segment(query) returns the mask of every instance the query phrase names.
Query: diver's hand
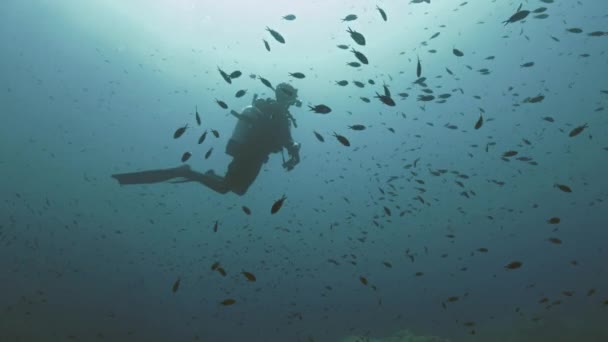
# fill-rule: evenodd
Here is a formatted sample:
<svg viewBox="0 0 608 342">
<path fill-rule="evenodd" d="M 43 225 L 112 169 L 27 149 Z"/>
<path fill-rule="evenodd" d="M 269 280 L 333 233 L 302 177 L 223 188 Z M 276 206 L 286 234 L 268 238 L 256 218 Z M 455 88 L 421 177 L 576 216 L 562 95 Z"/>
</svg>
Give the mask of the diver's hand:
<svg viewBox="0 0 608 342">
<path fill-rule="evenodd" d="M 290 171 L 296 166 L 298 162 L 296 159 L 292 158 L 289 159 L 289 160 L 283 163 L 283 168 L 287 170 L 285 171 Z"/>
</svg>

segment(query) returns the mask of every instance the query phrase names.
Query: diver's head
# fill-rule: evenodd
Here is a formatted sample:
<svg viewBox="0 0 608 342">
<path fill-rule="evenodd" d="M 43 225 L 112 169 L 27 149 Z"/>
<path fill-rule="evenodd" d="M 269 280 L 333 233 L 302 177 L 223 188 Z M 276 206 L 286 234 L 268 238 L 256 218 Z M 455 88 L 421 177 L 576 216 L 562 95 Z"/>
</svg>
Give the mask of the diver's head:
<svg viewBox="0 0 608 342">
<path fill-rule="evenodd" d="M 281 83 L 276 86 L 275 90 L 275 94 L 277 102 L 290 106 L 295 104 L 298 102 L 297 95 L 298 90 L 291 85 L 287 83 Z"/>
</svg>

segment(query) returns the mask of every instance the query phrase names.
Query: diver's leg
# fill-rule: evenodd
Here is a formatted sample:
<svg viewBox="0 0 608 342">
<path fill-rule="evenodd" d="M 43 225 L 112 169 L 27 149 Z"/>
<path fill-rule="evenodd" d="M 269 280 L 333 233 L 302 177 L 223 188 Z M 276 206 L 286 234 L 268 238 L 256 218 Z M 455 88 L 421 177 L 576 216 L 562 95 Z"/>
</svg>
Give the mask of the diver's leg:
<svg viewBox="0 0 608 342">
<path fill-rule="evenodd" d="M 235 157 L 229 165 L 225 178 L 227 185 L 231 191 L 241 196 L 245 194 L 249 187 L 256 179 L 263 164 L 263 161 L 258 158 L 253 158 Z"/>
<path fill-rule="evenodd" d="M 118 174 L 114 174 L 111 176 L 118 181 L 120 185 L 141 184 L 147 184 L 163 182 L 174 178 L 185 177 L 192 171 L 188 165 L 183 165 L 178 167 L 166 169 L 151 170 L 136 172 Z"/>
</svg>

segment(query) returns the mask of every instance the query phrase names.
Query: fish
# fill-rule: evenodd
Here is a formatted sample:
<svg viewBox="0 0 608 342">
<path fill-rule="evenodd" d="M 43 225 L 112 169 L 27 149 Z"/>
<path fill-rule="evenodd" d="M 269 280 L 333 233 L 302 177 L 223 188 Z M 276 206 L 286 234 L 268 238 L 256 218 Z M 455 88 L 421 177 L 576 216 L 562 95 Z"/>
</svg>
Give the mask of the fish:
<svg viewBox="0 0 608 342">
<path fill-rule="evenodd" d="M 350 14 L 348 15 L 344 18 L 343 17 L 342 22 L 351 21 L 357 20 L 358 16 L 354 14 Z"/>
<path fill-rule="evenodd" d="M 306 76 L 302 73 L 300 72 L 296 72 L 294 73 L 289 73 L 289 76 L 299 79 L 304 79 L 305 77 Z"/>
<path fill-rule="evenodd" d="M 213 129 L 211 129 L 212 134 L 216 137 L 214 138 L 219 138 L 220 136 L 219 132 L 217 130 Z"/>
<path fill-rule="evenodd" d="M 422 69 L 419 57 L 417 59 L 417 67 L 416 74 L 418 78 L 420 78 L 422 73 Z"/>
<path fill-rule="evenodd" d="M 172 287 L 172 292 L 175 293 L 178 291 L 180 284 L 180 278 L 178 277 L 176 281 L 174 283 Z"/>
<path fill-rule="evenodd" d="M 281 34 L 274 30 L 269 28 L 270 27 L 266 27 L 266 31 L 268 31 L 272 36 L 275 40 L 282 44 L 286 43 L 284 38 Z"/>
<path fill-rule="evenodd" d="M 173 138 L 176 139 L 180 137 L 184 134 L 188 127 L 188 124 L 186 124 L 186 125 L 177 129 L 174 133 Z"/>
<path fill-rule="evenodd" d="M 230 76 L 225 72 L 218 66 L 217 68 L 220 73 L 222 77 L 227 83 L 231 84 L 232 82 Z"/>
<path fill-rule="evenodd" d="M 213 231 L 215 234 L 218 230 L 219 224 L 220 223 L 216 220 L 213 227 Z"/>
<path fill-rule="evenodd" d="M 341 45 L 337 45 L 338 48 L 343 49 L 345 50 L 349 48 L 349 46 L 344 44 L 339 44 Z"/>
<path fill-rule="evenodd" d="M 464 56 L 464 53 L 460 50 L 456 48 L 453 48 L 453 54 L 458 57 L 460 57 Z"/>
<path fill-rule="evenodd" d="M 350 66 L 353 67 L 359 67 L 362 65 L 358 62 L 350 62 L 346 64 Z"/>
<path fill-rule="evenodd" d="M 344 80 L 340 80 L 342 81 L 336 81 L 336 85 L 343 86 L 344 86 L 348 85 L 348 81 Z"/>
<path fill-rule="evenodd" d="M 207 130 L 205 130 L 199 138 L 198 140 L 198 144 L 202 144 L 203 143 L 205 139 L 207 134 Z"/>
<path fill-rule="evenodd" d="M 265 47 L 268 52 L 272 51 L 271 50 L 269 43 L 264 39 L 263 38 L 263 42 Z"/>
<path fill-rule="evenodd" d="M 522 64 L 521 63 L 520 67 L 525 68 L 534 66 L 535 63 L 533 62 L 527 62 Z"/>
<path fill-rule="evenodd" d="M 204 158 L 207 159 L 211 156 L 213 149 L 213 147 L 211 147 L 205 154 Z"/>
<path fill-rule="evenodd" d="M 376 8 L 380 14 L 383 20 L 386 21 L 387 21 L 387 16 L 384 10 L 378 6 L 376 6 Z"/>
<path fill-rule="evenodd" d="M 353 130 L 360 131 L 367 129 L 366 128 L 364 125 L 360 124 L 357 124 L 353 125 L 347 127 Z"/>
<path fill-rule="evenodd" d="M 518 154 L 518 152 L 513 150 L 509 150 L 509 151 L 504 152 L 502 156 L 505 157 L 512 157 Z"/>
<path fill-rule="evenodd" d="M 184 152 L 181 158 L 182 163 L 183 162 L 187 162 L 185 161 L 189 160 L 192 155 L 190 152 Z"/>
<path fill-rule="evenodd" d="M 586 35 L 593 37 L 598 37 L 608 35 L 608 32 L 599 31 L 596 31 L 589 33 Z"/>
<path fill-rule="evenodd" d="M 256 279 L 255 275 L 251 273 L 246 271 L 242 271 L 242 273 L 246 278 L 247 280 L 251 282 L 255 282 L 256 280 Z"/>
<path fill-rule="evenodd" d="M 239 98 L 245 95 L 247 91 L 243 89 L 240 89 L 242 90 L 238 90 L 235 94 L 235 97 L 238 98 Z"/>
<path fill-rule="evenodd" d="M 538 13 L 542 13 L 546 11 L 548 9 L 545 7 L 540 7 L 536 9 L 531 12 L 536 14 Z"/>
<path fill-rule="evenodd" d="M 525 19 L 530 13 L 530 11 L 526 10 L 519 10 L 508 19 L 502 22 L 506 25 L 505 26 L 510 23 L 514 23 L 521 20 Z"/>
<path fill-rule="evenodd" d="M 513 261 L 506 265 L 505 268 L 511 270 L 520 268 L 523 264 L 522 262 L 518 261 Z"/>
<path fill-rule="evenodd" d="M 228 108 L 228 105 L 223 101 L 216 99 L 215 100 L 216 102 L 221 108 L 226 109 Z"/>
<path fill-rule="evenodd" d="M 369 98 L 365 97 L 360 97 L 361 100 L 366 103 L 370 103 L 371 102 Z"/>
<path fill-rule="evenodd" d="M 577 33 L 582 33 L 583 31 L 582 29 L 578 28 L 570 28 L 565 30 L 568 32 L 573 33 L 579 34 Z"/>
<path fill-rule="evenodd" d="M 367 285 L 368 284 L 368 280 L 364 277 L 362 275 L 359 279 L 360 281 L 363 285 Z"/>
<path fill-rule="evenodd" d="M 360 62 L 367 65 L 369 63 L 367 58 L 364 54 L 359 51 L 358 51 L 353 48 L 351 51 Z"/>
<path fill-rule="evenodd" d="M 229 75 L 231 79 L 235 79 L 240 77 L 242 74 L 242 72 L 238 70 L 237 70 L 235 71 L 234 71 Z"/>
<path fill-rule="evenodd" d="M 284 194 L 282 197 L 274 202 L 271 208 L 271 214 L 275 214 L 280 210 L 283 205 L 283 204 L 287 197 Z"/>
<path fill-rule="evenodd" d="M 358 81 L 353 81 L 353 85 L 354 84 L 358 87 L 360 88 L 364 88 L 365 86 L 366 85 L 362 82 Z"/>
<path fill-rule="evenodd" d="M 389 106 L 395 106 L 396 104 L 393 99 L 389 96 L 384 95 L 380 95 L 380 94 L 376 92 L 376 94 L 375 98 L 381 99 L 380 100 L 381 102 Z"/>
<path fill-rule="evenodd" d="M 258 76 L 258 79 L 267 87 L 273 90 L 274 90 L 274 88 L 270 82 L 266 79 L 260 76 Z"/>
<path fill-rule="evenodd" d="M 232 305 L 236 303 L 236 300 L 232 299 L 226 299 L 222 301 L 221 300 L 220 304 L 225 306 L 229 306 Z"/>
<path fill-rule="evenodd" d="M 391 216 L 391 212 L 389 208 L 385 206 L 383 206 L 384 211 L 387 216 Z"/>
<path fill-rule="evenodd" d="M 450 69 L 446 67 L 446 72 L 451 75 L 453 75 L 453 73 Z"/>
<path fill-rule="evenodd" d="M 584 129 L 588 127 L 587 123 L 584 124 L 575 128 L 570 131 L 569 136 L 570 137 L 574 137 L 581 133 Z"/>
<path fill-rule="evenodd" d="M 296 16 L 293 14 L 289 14 L 287 15 L 286 15 L 282 17 L 283 19 L 288 21 L 292 21 L 296 19 Z"/>
<path fill-rule="evenodd" d="M 198 127 L 199 126 L 201 125 L 201 121 L 200 116 L 197 109 L 197 105 L 195 108 L 195 116 Z"/>
<path fill-rule="evenodd" d="M 436 33 L 432 35 L 429 39 L 430 40 L 435 38 L 439 36 L 440 34 L 440 32 L 436 32 Z"/>
<path fill-rule="evenodd" d="M 251 215 L 251 210 L 246 206 L 242 206 L 242 208 L 243 212 L 247 215 Z"/>
<path fill-rule="evenodd" d="M 345 137 L 334 132 L 334 137 L 343 145 L 348 147 L 350 144 L 349 140 Z"/>
<path fill-rule="evenodd" d="M 435 96 L 431 95 L 419 95 L 417 98 L 418 101 L 426 102 L 431 101 L 435 99 Z"/>
<path fill-rule="evenodd" d="M 552 237 L 547 239 L 548 241 L 554 244 L 561 244 L 562 242 L 562 240 L 558 238 Z"/>
<path fill-rule="evenodd" d="M 351 29 L 349 26 L 346 32 L 350 34 L 351 38 L 359 45 L 364 46 L 366 45 L 366 41 L 364 36 L 360 33 Z"/>
<path fill-rule="evenodd" d="M 483 253 L 487 253 L 488 251 L 488 249 L 486 248 L 481 247 L 483 248 L 478 248 L 477 251 Z"/>
<path fill-rule="evenodd" d="M 480 116 L 476 123 L 474 127 L 475 130 L 476 128 L 476 130 L 482 127 L 483 123 L 483 117 L 481 113 Z"/>
<path fill-rule="evenodd" d="M 572 190 L 569 186 L 562 184 L 555 183 L 554 186 L 555 187 L 556 187 L 560 190 L 567 193 L 571 193 L 572 191 Z"/>
<path fill-rule="evenodd" d="M 311 106 L 309 105 L 310 110 L 316 113 L 321 114 L 327 114 L 331 112 L 331 108 L 323 104 L 318 104 L 320 105 Z"/>
<path fill-rule="evenodd" d="M 318 141 L 319 140 L 320 142 L 324 142 L 324 139 L 322 135 L 315 131 L 313 131 L 314 134 Z"/>
</svg>

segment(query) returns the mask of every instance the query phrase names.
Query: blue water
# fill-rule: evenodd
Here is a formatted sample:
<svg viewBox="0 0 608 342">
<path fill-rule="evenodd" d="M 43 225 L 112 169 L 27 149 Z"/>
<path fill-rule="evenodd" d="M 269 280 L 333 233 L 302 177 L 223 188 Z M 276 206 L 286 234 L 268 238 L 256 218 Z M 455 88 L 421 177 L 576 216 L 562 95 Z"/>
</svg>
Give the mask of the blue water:
<svg viewBox="0 0 608 342">
<path fill-rule="evenodd" d="M 533 12 L 524 21 L 503 25 L 521 3 L 510 1 L 438 1 L 416 4 L 405 1 L 197 1 L 5 0 L 0 5 L 0 171 L 1 208 L 0 239 L 0 341 L 354 341 L 353 336 L 368 336 L 370 341 L 398 341 L 390 337 L 402 331 L 454 341 L 608 341 L 608 232 L 606 228 L 608 148 L 608 36 L 589 36 L 594 31 L 608 32 L 608 4 L 603 1 L 523 1 L 523 11 L 546 7 L 547 18 L 539 20 Z M 286 173 L 280 154 L 273 154 L 246 195 L 218 194 L 196 183 L 119 186 L 110 174 L 178 166 L 183 152 L 192 151 L 191 168 L 223 174 L 231 158 L 223 151 L 237 120 L 214 102 L 218 98 L 237 111 L 248 105 L 253 94 L 270 98 L 273 93 L 250 74 L 264 77 L 273 83 L 288 82 L 298 88 L 303 107 L 291 109 L 299 126 L 292 129 L 293 138 L 302 145 L 300 165 Z M 444 103 L 417 101 L 423 87 L 415 83 L 417 57 L 432 95 L 452 94 Z M 370 64 L 355 68 L 345 65 L 356 57 L 335 45 L 346 44 L 366 54 Z M 388 86 L 397 106 L 386 106 L 373 96 L 384 93 L 383 84 Z M 349 27 L 365 35 L 367 46 L 358 46 L 345 31 Z M 216 68 L 244 73 L 227 85 Z M 308 105 L 326 104 L 333 109 L 327 116 L 310 112 Z M 218 129 L 220 138 L 209 135 L 201 147 L 195 142 L 205 129 Z M 279 212 L 271 216 L 270 207 L 284 194 L 287 198 Z M 287 42 L 281 45 L 265 30 L 267 26 L 281 33 Z M 173 139 L 173 131 L 187 123 L 190 127 L 181 139 Z M 334 131 L 349 138 L 351 147 L 342 146 L 333 136 Z M 193 116 L 196 105 L 203 121 L 199 128 Z M 306 79 L 289 78 L 288 72 L 303 72 Z M 363 132 L 348 129 L 354 123 L 367 126 Z M 375 6 L 383 7 L 389 19 L 384 22 Z M 569 137 L 571 130 L 587 124 L 579 135 Z M 347 14 L 357 14 L 357 21 L 341 22 Z M 504 268 L 513 261 L 523 262 L 519 269 Z M 242 272 L 251 272 L 258 280 L 250 283 Z M 238 89 L 248 89 L 244 98 L 233 97 Z M 555 184 L 568 185 L 573 192 L 562 192 Z M 210 267 L 218 261 L 227 276 Z M 237 301 L 231 306 L 219 304 L 228 297 Z M 202 157 L 211 146 L 215 149 L 209 160 Z M 483 110 L 483 126 L 473 128 Z M 297 16 L 292 22 L 281 18 L 289 13 Z M 502 157 L 506 151 L 518 151 L 515 157 Z M 324 136 L 325 142 L 316 140 L 313 130 Z M 247 216 L 240 207 L 249 206 L 253 214 Z M 364 88 L 355 87 L 353 79 L 366 83 Z M 552 216 L 561 218 L 558 224 L 547 223 Z M 542 94 L 540 103 L 525 101 Z M 338 80 L 350 81 L 344 88 L 335 84 Z M 454 47 L 465 54 L 460 58 L 453 54 Z"/>
</svg>

